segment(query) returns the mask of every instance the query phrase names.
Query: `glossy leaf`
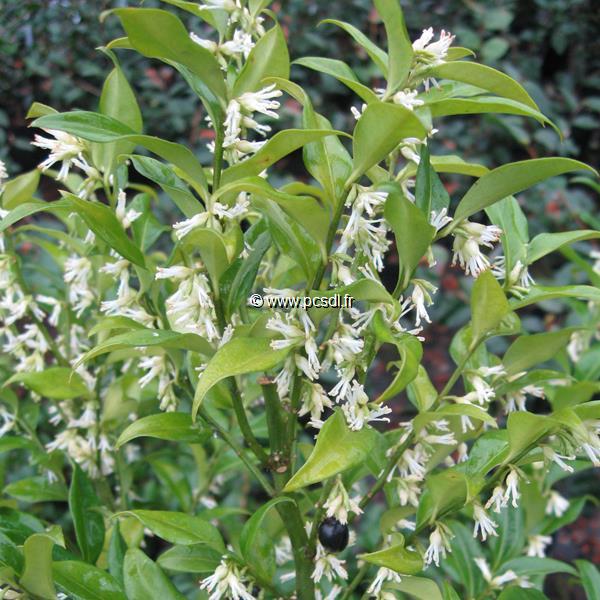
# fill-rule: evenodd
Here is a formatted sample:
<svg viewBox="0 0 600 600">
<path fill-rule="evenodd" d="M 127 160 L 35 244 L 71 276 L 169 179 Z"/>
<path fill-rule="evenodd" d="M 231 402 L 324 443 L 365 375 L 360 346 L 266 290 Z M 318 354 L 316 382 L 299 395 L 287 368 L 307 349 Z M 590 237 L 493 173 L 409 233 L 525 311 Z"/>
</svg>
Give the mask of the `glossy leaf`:
<svg viewBox="0 0 600 600">
<path fill-rule="evenodd" d="M 421 577 L 405 576 L 407 577 L 401 577 L 401 583 L 393 582 L 386 585 L 392 589 L 396 589 L 407 594 L 419 600 L 443 600 L 441 593 L 437 584 L 434 580 Z"/>
<path fill-rule="evenodd" d="M 222 553 L 225 551 L 224 542 L 217 528 L 207 521 L 199 517 L 180 512 L 153 510 L 131 510 L 117 514 L 135 517 L 146 527 L 159 537 L 171 543 L 182 545 L 205 544 Z"/>
<path fill-rule="evenodd" d="M 328 418 L 317 436 L 316 445 L 307 460 L 288 482 L 284 488 L 284 492 L 292 492 L 312 484 L 317 483 L 362 463 L 375 446 L 376 433 L 370 428 L 366 427 L 359 431 L 351 431 L 348 427 L 342 412 L 338 410 Z"/>
<path fill-rule="evenodd" d="M 375 6 L 383 21 L 386 33 L 388 46 L 388 71 L 387 75 L 388 85 L 388 94 L 396 91 L 404 85 L 412 65 L 414 53 L 400 4 L 397 0 L 374 0 Z"/>
<path fill-rule="evenodd" d="M 295 502 L 289 497 L 282 496 L 273 499 L 266 503 L 258 510 L 253 515 L 245 524 L 240 535 L 240 548 L 245 561 L 253 567 L 257 574 L 261 576 L 263 580 L 270 582 L 274 575 L 276 566 L 275 559 L 275 550 L 273 541 L 264 529 L 265 525 L 265 520 L 269 512 L 279 504 L 287 502 L 291 503 Z"/>
<path fill-rule="evenodd" d="M 31 536 L 25 541 L 23 549 L 24 559 L 24 570 L 19 582 L 27 591 L 32 596 L 37 599 L 44 600 L 55 600 L 56 594 L 52 574 L 52 550 L 54 543 L 50 536 L 44 533 L 39 533 Z"/>
<path fill-rule="evenodd" d="M 370 40 L 359 30 L 349 23 L 333 19 L 325 19 L 320 23 L 327 24 L 333 24 L 339 27 L 351 35 L 354 40 L 365 50 L 371 59 L 379 68 L 383 75 L 387 77 L 388 71 L 388 59 L 387 54 Z"/>
<path fill-rule="evenodd" d="M 63 502 L 67 500 L 68 495 L 68 491 L 65 485 L 61 482 L 50 482 L 46 476 L 35 476 L 20 479 L 9 484 L 3 489 L 4 493 L 20 501 L 29 503 L 48 502 Z"/>
<path fill-rule="evenodd" d="M 507 424 L 509 447 L 510 452 L 504 462 L 508 464 L 512 460 L 523 452 L 534 447 L 538 442 L 557 428 L 556 424 L 550 419 L 544 415 L 539 415 L 523 411 L 509 413 Z"/>
<path fill-rule="evenodd" d="M 222 553 L 204 544 L 196 544 L 194 545 L 177 545 L 170 548 L 159 556 L 157 560 L 158 565 L 164 569 L 171 571 L 177 572 L 199 574 L 208 574 L 213 573 L 221 561 Z"/>
<path fill-rule="evenodd" d="M 429 71 L 434 77 L 463 82 L 484 89 L 500 96 L 514 100 L 536 110 L 540 110 L 525 89 L 517 82 L 507 75 L 493 68 L 475 62 L 459 61 L 451 61 L 434 67 Z"/>
<path fill-rule="evenodd" d="M 163 10 L 140 8 L 121 8 L 113 11 L 119 18 L 125 30 L 130 43 L 139 53 L 147 57 L 176 62 L 188 68 L 203 81 L 216 97 L 225 98 L 226 92 L 224 81 L 218 62 L 210 52 L 190 39 L 189 33 L 180 19 L 173 14 Z"/>
<path fill-rule="evenodd" d="M 558 286 L 554 287 L 532 286 L 525 297 L 519 300 L 514 299 L 510 301 L 511 310 L 516 310 L 536 303 L 548 300 L 565 298 L 563 299 L 575 298 L 588 301 L 596 302 L 600 301 L 600 288 L 593 286 L 577 285 L 571 286 Z"/>
<path fill-rule="evenodd" d="M 124 564 L 124 584 L 127 600 L 148 600 L 151 598 L 161 598 L 161 600 L 184 600 L 184 596 L 180 594 L 158 565 L 157 565 L 140 550 L 136 548 L 132 548 L 127 551 Z"/>
<path fill-rule="evenodd" d="M 353 172 L 350 178 L 351 182 L 355 180 L 390 154 L 404 138 L 413 137 L 420 139 L 426 136 L 427 131 L 424 126 L 413 112 L 399 105 L 383 103 L 371 103 L 364 111 L 355 128 L 353 146 L 354 153 Z"/>
<path fill-rule="evenodd" d="M 286 41 L 280 26 L 276 23 L 266 34 L 259 38 L 249 55 L 234 85 L 233 96 L 237 98 L 246 92 L 254 92 L 264 86 L 262 80 L 268 77 L 275 77 L 288 78 L 290 68 L 288 51 Z"/>
<path fill-rule="evenodd" d="M 432 211 L 439 213 L 440 210 L 448 208 L 450 201 L 449 195 L 431 163 L 429 148 L 427 144 L 421 145 L 420 161 L 417 169 L 415 185 L 415 204 L 426 216 L 430 216 Z"/>
<path fill-rule="evenodd" d="M 173 412 L 149 415 L 133 422 L 122 432 L 117 441 L 116 446 L 118 448 L 132 440 L 141 437 L 149 437 L 164 440 L 191 443 L 200 443 L 205 437 L 197 425 L 193 423 L 190 415 L 186 413 Z"/>
<path fill-rule="evenodd" d="M 52 570 L 54 579 L 60 588 L 74 600 L 105 600 L 109 598 L 113 600 L 128 600 L 117 580 L 105 571 L 94 566 L 81 562 L 68 560 L 53 563 Z"/>
<path fill-rule="evenodd" d="M 39 169 L 34 170 L 24 173 L 8 181 L 3 184 L 2 199 L 2 206 L 4 210 L 10 210 L 22 204 L 29 202 L 37 190 L 41 173 Z"/>
<path fill-rule="evenodd" d="M 129 141 L 145 148 L 175 165 L 190 176 L 204 190 L 208 188 L 203 169 L 194 154 L 187 147 L 152 136 L 137 134 L 130 128 L 117 120 L 101 114 L 85 111 L 72 111 L 44 116 L 37 119 L 32 123 L 32 127 L 39 127 L 47 129 L 56 129 L 92 142 L 103 143 L 123 141 Z"/>
<path fill-rule="evenodd" d="M 594 564 L 585 560 L 576 560 L 575 563 L 579 572 L 582 584 L 587 595 L 587 600 L 600 600 L 600 572 Z"/>
<path fill-rule="evenodd" d="M 507 350 L 502 360 L 508 374 L 513 375 L 524 371 L 537 364 L 543 363 L 553 358 L 560 350 L 566 346 L 570 339 L 573 329 L 564 329 L 564 330 L 521 336 L 516 339 Z"/>
<path fill-rule="evenodd" d="M 19 383 L 41 396 L 52 399 L 59 400 L 71 399 L 84 396 L 90 396 L 90 391 L 81 376 L 67 367 L 51 367 L 43 371 L 38 371 L 22 372 L 16 373 L 3 384 L 8 385 L 14 383 Z"/>
<path fill-rule="evenodd" d="M 301 130 L 290 129 L 276 133 L 255 155 L 225 170 L 222 179 L 222 184 L 231 183 L 241 178 L 255 176 L 261 173 L 270 166 L 284 157 L 307 144 L 332 135 L 340 135 L 341 132 L 329 130 Z"/>
<path fill-rule="evenodd" d="M 396 190 L 391 190 L 385 204 L 384 214 L 395 235 L 400 267 L 398 285 L 400 290 L 404 290 L 408 285 L 415 269 L 427 251 L 435 235 L 435 228 L 431 226 L 423 212 L 403 195 Z"/>
<path fill-rule="evenodd" d="M 423 560 L 418 552 L 406 549 L 403 545 L 395 545 L 375 552 L 359 555 L 359 558 L 369 563 L 392 570 L 405 575 L 415 575 L 422 571 L 423 567 Z"/>
<path fill-rule="evenodd" d="M 191 351 L 210 356 L 214 351 L 211 345 L 203 338 L 195 334 L 189 333 L 185 334 L 169 330 L 161 330 L 139 329 L 111 337 L 93 348 L 80 358 L 75 367 L 103 354 L 126 348 L 147 347 L 152 347 L 156 346 L 167 349 L 178 349 Z"/>
<path fill-rule="evenodd" d="M 366 104 L 379 101 L 376 94 L 369 88 L 361 83 L 356 75 L 346 63 L 340 60 L 333 59 L 322 57 L 304 57 L 295 60 L 293 64 L 305 67 L 331 76 L 335 78 L 358 95 Z"/>
<path fill-rule="evenodd" d="M 509 311 L 509 304 L 501 286 L 489 270 L 481 273 L 474 283 L 471 298 L 472 328 L 473 346 L 480 341 L 489 333 L 498 327 Z"/>
<path fill-rule="evenodd" d="M 269 370 L 278 365 L 289 353 L 289 348 L 275 350 L 271 348 L 270 340 L 266 338 L 235 337 L 222 346 L 209 361 L 205 369 L 200 376 L 194 398 L 192 413 L 194 420 L 206 393 L 216 384 L 226 378 L 247 373 Z"/>
<path fill-rule="evenodd" d="M 71 208 L 71 203 L 67 200 L 58 200 L 60 201 L 48 202 L 37 201 L 33 202 L 28 202 L 19 205 L 10 211 L 4 218 L 0 219 L 0 233 L 1 233 L 17 222 L 27 217 L 37 213 L 46 211 L 51 212 L 57 212 L 66 211 Z"/>
<path fill-rule="evenodd" d="M 566 245 L 582 241 L 596 239 L 600 238 L 600 232 L 592 230 L 581 230 L 577 231 L 554 233 L 542 233 L 533 238 L 530 243 L 527 250 L 527 264 L 530 264 Z"/>
<path fill-rule="evenodd" d="M 454 224 L 458 225 L 460 221 L 504 198 L 517 193 L 548 178 L 577 170 L 586 170 L 594 172 L 592 168 L 581 162 L 572 159 L 560 158 L 540 158 L 511 163 L 499 167 L 482 176 L 467 192 L 458 205 L 454 217 Z"/>
<path fill-rule="evenodd" d="M 97 510 L 102 504 L 96 494 L 92 483 L 88 477 L 78 465 L 74 464 L 72 478 L 69 493 L 69 507 L 74 526 L 78 546 L 83 558 L 87 563 L 94 564 L 103 548 L 105 532 L 104 519 L 101 513 Z"/>
</svg>

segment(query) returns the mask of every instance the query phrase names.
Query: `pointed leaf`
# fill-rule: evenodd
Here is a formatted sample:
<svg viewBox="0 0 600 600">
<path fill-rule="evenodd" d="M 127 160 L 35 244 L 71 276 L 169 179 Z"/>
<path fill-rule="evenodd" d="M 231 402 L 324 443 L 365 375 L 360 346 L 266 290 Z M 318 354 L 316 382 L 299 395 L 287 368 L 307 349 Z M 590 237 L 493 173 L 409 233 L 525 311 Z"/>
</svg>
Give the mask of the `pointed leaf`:
<svg viewBox="0 0 600 600">
<path fill-rule="evenodd" d="M 190 415 L 186 413 L 173 412 L 149 415 L 138 420 L 132 423 L 121 433 L 116 444 L 116 449 L 132 440 L 141 437 L 148 437 L 171 441 L 194 443 L 200 443 L 205 437 L 197 424 L 194 424 Z"/>
<path fill-rule="evenodd" d="M 358 558 L 364 560 L 369 563 L 392 570 L 405 575 L 414 575 L 422 571 L 423 567 L 423 560 L 418 552 L 409 550 L 402 545 L 395 545 L 375 552 L 359 555 Z"/>
<path fill-rule="evenodd" d="M 530 264 L 564 246 L 582 241 L 600 238 L 600 232 L 592 230 L 581 230 L 556 233 L 542 233 L 533 238 L 529 244 L 527 251 L 527 264 Z"/>
<path fill-rule="evenodd" d="M 127 551 L 124 564 L 124 584 L 127 600 L 148 600 L 152 598 L 159 598 L 163 600 L 184 600 L 184 596 L 180 594 L 158 565 L 157 565 L 140 550 L 135 547 Z"/>
<path fill-rule="evenodd" d="M 51 367 L 43 371 L 31 372 L 22 372 L 16 373 L 3 384 L 6 386 L 13 383 L 19 383 L 43 397 L 59 400 L 65 400 L 90 395 L 90 391 L 81 376 L 68 367 Z"/>
<path fill-rule="evenodd" d="M 509 311 L 509 304 L 501 286 L 489 270 L 479 275 L 473 286 L 471 301 L 472 323 L 472 331 L 473 345 L 475 345 L 489 333 L 498 327 Z"/>
<path fill-rule="evenodd" d="M 53 563 L 52 570 L 54 579 L 60 588 L 74 600 L 105 600 L 109 598 L 113 600 L 127 600 L 122 588 L 114 577 L 105 571 L 94 566 L 79 561 L 62 561 Z"/>
</svg>

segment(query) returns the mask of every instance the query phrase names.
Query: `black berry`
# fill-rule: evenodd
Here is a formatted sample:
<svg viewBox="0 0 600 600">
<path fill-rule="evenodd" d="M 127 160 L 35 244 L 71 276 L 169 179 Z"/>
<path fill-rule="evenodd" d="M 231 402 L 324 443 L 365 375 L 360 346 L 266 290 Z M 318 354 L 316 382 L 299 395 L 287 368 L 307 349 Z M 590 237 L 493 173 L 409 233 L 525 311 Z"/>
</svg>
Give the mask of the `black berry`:
<svg viewBox="0 0 600 600">
<path fill-rule="evenodd" d="M 349 530 L 347 525 L 332 517 L 323 520 L 319 526 L 318 534 L 321 544 L 328 550 L 332 552 L 339 552 L 343 550 L 347 547 L 349 539 Z"/>
</svg>

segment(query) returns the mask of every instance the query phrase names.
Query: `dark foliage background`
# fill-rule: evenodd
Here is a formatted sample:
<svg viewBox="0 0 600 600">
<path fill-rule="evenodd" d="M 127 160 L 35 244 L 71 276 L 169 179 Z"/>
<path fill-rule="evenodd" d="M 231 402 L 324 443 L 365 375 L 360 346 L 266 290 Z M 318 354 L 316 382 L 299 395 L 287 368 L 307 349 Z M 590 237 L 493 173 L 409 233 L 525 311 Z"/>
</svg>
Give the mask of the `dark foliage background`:
<svg viewBox="0 0 600 600">
<path fill-rule="evenodd" d="M 600 155 L 600 12 L 595 0 L 508 0 L 504 1 L 444 0 L 402 0 L 409 30 L 415 38 L 425 26 L 448 30 L 457 35 L 456 44 L 474 49 L 481 62 L 501 69 L 522 83 L 542 109 L 563 131 L 564 141 L 554 131 L 518 117 L 492 115 L 445 119 L 443 145 L 435 149 L 437 153 L 456 153 L 469 160 L 491 166 L 531 157 L 557 154 L 577 158 L 597 167 Z M 62 111 L 76 108 L 95 110 L 103 82 L 110 68 L 108 59 L 96 48 L 123 34 L 114 17 L 99 21 L 100 12 L 128 4 L 123 0 L 0 0 L 0 159 L 5 160 L 11 176 L 36 167 L 41 155 L 29 143 L 32 137 L 24 116 L 34 99 Z M 344 33 L 331 25 L 316 25 L 327 16 L 349 21 L 380 42 L 383 32 L 369 0 L 282 0 L 273 4 L 285 28 L 293 57 L 316 55 L 345 59 L 363 81 L 377 88 L 377 75 L 364 56 Z M 148 133 L 191 145 L 202 157 L 210 135 L 198 100 L 171 68 L 120 50 L 122 65 L 138 96 Z M 523 202 L 532 236 L 542 230 L 558 231 L 565 227 L 600 227 L 597 195 L 585 186 L 554 177 L 548 184 L 537 186 Z M 453 333 L 465 320 L 462 280 L 449 268 L 439 272 L 441 293 L 433 318 L 435 324 L 426 334 L 428 339 L 427 358 L 433 380 L 441 386 L 452 368 L 446 351 Z M 348 127 L 351 104 L 359 105 L 348 90 L 334 80 L 295 66 L 291 77 L 307 88 L 317 107 L 340 128 Z M 590 510 L 572 526 L 559 533 L 552 555 L 568 560 L 582 556 L 599 563 L 600 557 L 599 518 Z M 528 331 L 540 331 L 571 318 L 562 303 L 550 302 L 523 318 Z M 578 278 L 560 258 L 553 257 L 540 265 L 534 275 L 540 283 L 562 284 Z M 568 480 L 578 494 L 596 491 L 598 482 L 575 477 Z M 564 580 L 555 580 L 551 597 L 559 599 L 574 597 Z M 299 119 L 299 106 L 289 101 L 282 115 L 289 123 Z M 200 33 L 202 26 L 184 13 L 179 13 L 191 29 Z M 465 181 L 448 179 L 448 191 L 458 193 Z M 283 166 L 303 172 L 299 155 Z M 42 193 L 52 199 L 52 184 L 46 177 Z M 385 372 L 383 363 L 374 374 L 384 380 Z M 147 0 L 143 6 L 159 6 L 158 0 Z"/>
</svg>

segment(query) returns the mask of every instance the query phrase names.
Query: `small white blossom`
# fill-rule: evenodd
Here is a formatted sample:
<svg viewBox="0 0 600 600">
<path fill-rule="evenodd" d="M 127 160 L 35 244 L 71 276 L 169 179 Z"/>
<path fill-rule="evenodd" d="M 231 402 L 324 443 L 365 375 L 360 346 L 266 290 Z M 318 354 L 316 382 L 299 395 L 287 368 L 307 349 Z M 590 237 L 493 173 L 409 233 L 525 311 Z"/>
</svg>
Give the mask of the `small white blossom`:
<svg viewBox="0 0 600 600">
<path fill-rule="evenodd" d="M 345 524 L 348 522 L 348 513 L 352 512 L 356 515 L 363 513 L 356 500 L 350 498 L 343 484 L 341 477 L 337 476 L 336 482 L 329 495 L 324 505 L 328 517 L 335 517 L 340 523 Z"/>
<path fill-rule="evenodd" d="M 438 65 L 444 62 L 450 47 L 455 37 L 445 30 L 441 30 L 439 39 L 436 41 L 432 41 L 434 37 L 434 32 L 432 27 L 423 30 L 421 36 L 413 42 L 412 46 L 418 60 L 429 65 Z"/>
<path fill-rule="evenodd" d="M 545 510 L 545 514 L 549 515 L 553 515 L 557 517 L 562 517 L 563 515 L 568 509 L 570 505 L 569 501 L 556 491 L 552 490 L 547 501 Z"/>
<path fill-rule="evenodd" d="M 375 578 L 366 592 L 371 596 L 375 596 L 379 599 L 382 588 L 386 582 L 401 583 L 401 576 L 396 572 L 390 569 L 381 566 L 378 570 Z"/>
<path fill-rule="evenodd" d="M 82 161 L 84 161 L 82 154 L 86 148 L 85 143 L 81 140 L 64 132 L 55 130 L 44 130 L 54 138 L 47 138 L 39 135 L 35 135 L 33 145 L 41 148 L 51 150 L 48 158 L 42 162 L 39 166 L 42 171 L 46 171 L 56 163 L 61 162 L 62 164 L 57 177 L 58 181 L 66 181 L 69 171 L 74 159 L 77 157 Z"/>
<path fill-rule="evenodd" d="M 315 583 L 319 583 L 324 575 L 328 581 L 332 581 L 335 578 L 347 579 L 348 573 L 344 567 L 345 561 L 337 558 L 334 554 L 328 553 L 322 545 L 318 542 L 315 560 L 315 567 L 311 576 L 311 577 Z"/>
<path fill-rule="evenodd" d="M 363 428 L 365 424 L 375 421 L 380 421 L 389 422 L 389 419 L 384 416 L 392 412 L 391 408 L 383 405 L 370 402 L 368 396 L 364 390 L 364 386 L 354 381 L 351 389 L 346 399 L 346 403 L 342 405 L 342 409 L 350 430 L 359 430 Z"/>
<path fill-rule="evenodd" d="M 420 106 L 424 105 L 424 101 L 417 98 L 418 92 L 419 91 L 415 90 L 406 89 L 398 92 L 392 97 L 393 102 L 402 106 L 410 110 L 414 110 L 414 108 Z"/>
<path fill-rule="evenodd" d="M 475 521 L 473 533 L 473 537 L 477 537 L 478 532 L 480 532 L 482 541 L 486 541 L 488 535 L 493 536 L 497 536 L 496 528 L 499 526 L 487 515 L 484 509 L 480 504 L 476 503 L 473 505 L 474 513 L 474 521 Z"/>
<path fill-rule="evenodd" d="M 545 535 L 533 535 L 528 537 L 528 541 L 527 556 L 531 557 L 535 557 L 544 558 L 546 555 L 546 547 L 552 543 L 552 537 Z"/>
<path fill-rule="evenodd" d="M 440 558 L 446 558 L 447 552 L 451 552 L 450 539 L 450 533 L 448 529 L 441 524 L 438 524 L 429 537 L 429 545 L 425 552 L 424 559 L 425 565 L 428 566 L 433 562 L 438 568 L 440 565 Z"/>
<path fill-rule="evenodd" d="M 200 585 L 200 589 L 205 590 L 209 593 L 209 600 L 231 599 L 236 600 L 255 600 L 255 598 L 248 589 L 249 580 L 246 574 L 246 570 L 239 567 L 231 560 L 223 558 L 213 574 L 203 579 Z"/>
<path fill-rule="evenodd" d="M 511 468 L 506 478 L 506 489 L 504 493 L 504 498 L 505 506 L 510 500 L 513 507 L 516 508 L 518 507 L 518 501 L 520 497 L 519 486 L 519 473 L 515 468 Z"/>
</svg>

